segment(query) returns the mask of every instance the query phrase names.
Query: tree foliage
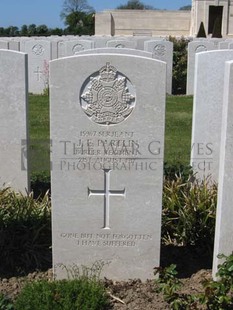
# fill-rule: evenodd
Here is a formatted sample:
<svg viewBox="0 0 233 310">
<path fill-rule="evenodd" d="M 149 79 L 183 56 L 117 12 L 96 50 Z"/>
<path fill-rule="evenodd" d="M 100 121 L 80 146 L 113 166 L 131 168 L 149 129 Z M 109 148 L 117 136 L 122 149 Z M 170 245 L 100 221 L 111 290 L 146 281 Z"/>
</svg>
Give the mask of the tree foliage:
<svg viewBox="0 0 233 310">
<path fill-rule="evenodd" d="M 188 5 L 180 7 L 179 11 L 180 10 L 191 10 L 192 6 L 191 5 Z"/>
<path fill-rule="evenodd" d="M 62 35 L 64 34 L 64 30 L 60 28 L 54 28 L 56 29 L 49 28 L 45 25 L 34 25 L 36 24 L 26 25 L 24 24 L 19 28 L 15 26 L 10 26 L 6 28 L 0 27 L 0 37 L 6 37 L 25 36 L 43 36 L 58 35 Z"/>
<path fill-rule="evenodd" d="M 147 5 L 143 3 L 138 0 L 128 0 L 127 4 L 118 6 L 117 9 L 130 9 L 147 10 L 152 10 L 154 9 L 153 6 Z"/>
<path fill-rule="evenodd" d="M 69 15 L 73 13 L 82 12 L 88 14 L 94 13 L 94 8 L 89 5 L 87 1 L 88 0 L 65 0 L 63 4 L 63 8 L 61 12 L 60 17 L 65 20 L 67 17 Z"/>
<path fill-rule="evenodd" d="M 172 87 L 172 93 L 176 95 L 177 94 L 185 94 L 186 92 L 187 67 L 187 48 L 189 41 L 183 37 L 182 37 L 178 39 L 170 36 L 169 39 L 174 44 L 173 63 Z"/>
<path fill-rule="evenodd" d="M 67 16 L 65 23 L 67 27 L 64 29 L 56 27 L 57 28 L 49 28 L 45 25 L 38 25 L 33 24 L 29 25 L 24 25 L 20 28 L 15 26 L 11 26 L 6 28 L 0 26 L 0 37 L 12 37 L 29 36 L 27 37 L 36 36 L 41 36 L 60 35 L 58 36 L 67 35 L 94 35 L 94 18 L 92 14 L 78 13 L 74 13 Z"/>
<path fill-rule="evenodd" d="M 60 15 L 63 20 L 66 27 L 65 29 L 57 28 L 53 29 L 49 28 L 45 25 L 38 25 L 34 24 L 26 25 L 22 25 L 21 29 L 17 28 L 19 27 L 11 26 L 6 28 L 0 27 L 0 37 L 28 36 L 39 36 L 62 35 L 94 35 L 94 10 L 87 2 L 87 0 L 64 0 L 62 11 Z"/>
<path fill-rule="evenodd" d="M 60 15 L 64 22 L 67 27 L 64 31 L 65 34 L 86 35 L 93 35 L 94 33 L 94 9 L 88 4 L 87 0 L 65 0 L 63 6 L 63 8 Z"/>
<path fill-rule="evenodd" d="M 94 18 L 93 14 L 87 14 L 83 12 L 73 12 L 66 16 L 65 23 L 65 25 L 68 27 L 64 30 L 66 34 L 85 35 L 93 35 L 94 33 Z"/>
</svg>

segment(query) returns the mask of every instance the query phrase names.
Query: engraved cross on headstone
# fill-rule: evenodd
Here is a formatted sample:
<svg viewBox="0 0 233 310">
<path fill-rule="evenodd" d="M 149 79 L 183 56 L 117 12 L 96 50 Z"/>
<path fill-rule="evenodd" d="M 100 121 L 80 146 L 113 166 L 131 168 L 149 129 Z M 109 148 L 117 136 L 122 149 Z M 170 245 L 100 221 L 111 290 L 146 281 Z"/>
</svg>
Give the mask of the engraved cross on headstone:
<svg viewBox="0 0 233 310">
<path fill-rule="evenodd" d="M 36 70 L 37 71 L 32 72 L 35 73 L 37 76 L 37 81 L 40 81 L 41 77 L 41 75 L 44 73 L 40 70 L 39 65 Z"/>
<path fill-rule="evenodd" d="M 109 169 L 104 169 L 104 189 L 102 190 L 92 190 L 88 188 L 88 197 L 93 196 L 104 196 L 104 229 L 110 229 L 109 221 L 110 205 L 110 197 L 113 196 L 120 196 L 125 197 L 125 189 L 121 190 L 111 190 L 110 187 L 110 174 L 111 170 Z"/>
</svg>

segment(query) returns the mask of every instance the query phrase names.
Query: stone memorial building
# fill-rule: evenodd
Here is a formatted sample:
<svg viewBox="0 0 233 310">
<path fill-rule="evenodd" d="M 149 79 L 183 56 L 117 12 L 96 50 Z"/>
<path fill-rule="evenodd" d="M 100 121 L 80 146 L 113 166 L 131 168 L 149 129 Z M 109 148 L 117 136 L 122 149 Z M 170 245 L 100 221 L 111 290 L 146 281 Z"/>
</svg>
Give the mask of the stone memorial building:
<svg viewBox="0 0 233 310">
<path fill-rule="evenodd" d="M 222 36 L 225 37 L 229 36 L 233 36 L 233 0 L 193 0 L 192 3 L 191 21 L 191 25 L 190 34 L 192 35 L 196 35 L 199 29 L 201 21 L 203 22 L 207 34 L 212 34 L 214 28 L 217 22 L 220 24 L 221 32 Z"/>
<path fill-rule="evenodd" d="M 115 35 L 154 36 L 158 35 L 165 36 L 169 35 L 178 36 L 196 36 L 202 21 L 204 25 L 207 35 L 211 35 L 216 24 L 220 25 L 222 37 L 233 37 L 233 0 L 192 0 L 192 10 L 188 11 L 148 10 L 107 10 L 102 12 L 96 13 L 95 26 L 95 31 L 96 35 Z"/>
</svg>

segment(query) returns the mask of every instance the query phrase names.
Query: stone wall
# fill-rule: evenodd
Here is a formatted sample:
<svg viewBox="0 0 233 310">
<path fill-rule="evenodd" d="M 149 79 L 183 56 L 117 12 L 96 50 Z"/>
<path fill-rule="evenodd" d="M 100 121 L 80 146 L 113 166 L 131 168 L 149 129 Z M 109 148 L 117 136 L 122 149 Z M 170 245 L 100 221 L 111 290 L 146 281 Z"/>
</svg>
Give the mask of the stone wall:
<svg viewBox="0 0 233 310">
<path fill-rule="evenodd" d="M 104 11 L 96 14 L 95 25 L 95 35 L 149 35 L 154 36 L 158 35 L 165 36 L 171 35 L 174 36 L 178 36 L 182 35 L 187 36 L 190 34 L 191 18 L 191 11 L 172 11 L 150 10 L 112 10 L 110 11 Z"/>
</svg>

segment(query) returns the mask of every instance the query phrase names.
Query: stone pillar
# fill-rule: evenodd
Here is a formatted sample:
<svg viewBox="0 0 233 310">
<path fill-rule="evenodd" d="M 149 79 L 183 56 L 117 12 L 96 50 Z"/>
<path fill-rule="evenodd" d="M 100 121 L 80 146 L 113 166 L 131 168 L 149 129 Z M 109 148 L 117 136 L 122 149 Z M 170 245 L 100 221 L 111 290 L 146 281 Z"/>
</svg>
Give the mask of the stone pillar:
<svg viewBox="0 0 233 310">
<path fill-rule="evenodd" d="M 95 18 L 95 35 L 109 35 L 113 36 L 115 34 L 114 23 L 113 18 L 111 13 L 107 11 L 103 11 L 105 12 L 100 12 L 96 13 Z"/>
</svg>

